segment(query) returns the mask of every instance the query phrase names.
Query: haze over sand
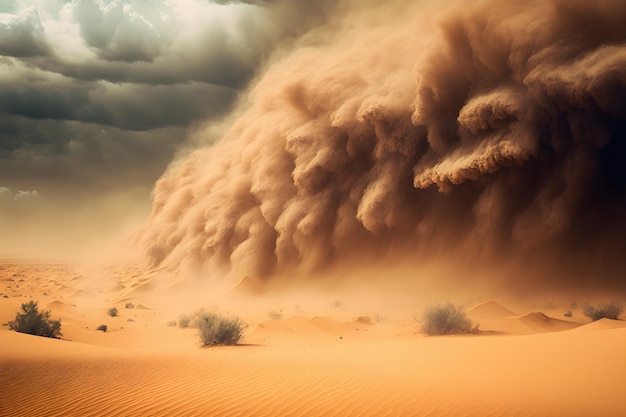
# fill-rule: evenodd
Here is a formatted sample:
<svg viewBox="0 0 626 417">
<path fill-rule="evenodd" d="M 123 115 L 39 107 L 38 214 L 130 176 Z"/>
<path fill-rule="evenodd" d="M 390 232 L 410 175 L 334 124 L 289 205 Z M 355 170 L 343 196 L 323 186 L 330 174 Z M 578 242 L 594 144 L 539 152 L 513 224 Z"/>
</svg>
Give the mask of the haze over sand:
<svg viewBox="0 0 626 417">
<path fill-rule="evenodd" d="M 504 265 L 518 272 L 495 278 L 506 285 L 527 281 L 541 286 L 591 288 L 608 291 L 625 289 L 626 175 L 626 3 L 612 1 L 554 0 L 547 1 L 407 2 L 339 1 L 324 23 L 299 38 L 290 50 L 277 53 L 238 101 L 237 107 L 219 128 L 212 124 L 196 134 L 197 143 L 221 129 L 223 134 L 217 143 L 200 146 L 173 163 L 155 186 L 151 215 L 129 244 L 142 248 L 146 265 L 175 269 L 189 266 L 209 275 L 232 271 L 237 279 L 247 274 L 256 279 L 318 272 L 339 265 L 407 262 L 413 266 L 426 262 L 471 265 L 474 271 Z"/>
</svg>

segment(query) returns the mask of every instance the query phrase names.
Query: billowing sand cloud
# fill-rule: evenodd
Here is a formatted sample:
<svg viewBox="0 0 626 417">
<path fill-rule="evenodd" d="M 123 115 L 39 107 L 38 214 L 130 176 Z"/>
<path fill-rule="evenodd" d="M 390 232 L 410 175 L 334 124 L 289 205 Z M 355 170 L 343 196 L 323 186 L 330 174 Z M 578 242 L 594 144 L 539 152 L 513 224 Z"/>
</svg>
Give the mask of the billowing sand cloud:
<svg viewBox="0 0 626 417">
<path fill-rule="evenodd" d="M 275 61 L 241 101 L 237 115 L 221 140 L 213 146 L 200 148 L 172 167 L 156 184 L 152 214 L 136 237 L 153 265 L 224 263 L 242 273 L 267 274 L 297 265 L 302 269 L 314 269 L 365 254 L 371 257 L 398 251 L 418 258 L 455 253 L 499 255 L 586 255 L 590 261 L 602 256 L 605 266 L 614 268 L 624 250 L 624 211 L 626 108 L 626 3 L 552 0 L 519 3 L 510 1 L 448 2 L 444 8 L 421 2 L 394 2 L 376 5 L 344 1 L 331 21 L 303 37 L 292 52 Z"/>
</svg>

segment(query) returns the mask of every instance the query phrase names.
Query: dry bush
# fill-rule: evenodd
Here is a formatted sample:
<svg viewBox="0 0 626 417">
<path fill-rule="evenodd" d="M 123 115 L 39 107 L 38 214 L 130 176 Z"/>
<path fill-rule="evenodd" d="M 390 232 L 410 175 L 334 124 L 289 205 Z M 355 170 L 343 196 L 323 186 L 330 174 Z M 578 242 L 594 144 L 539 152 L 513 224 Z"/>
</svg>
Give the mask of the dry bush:
<svg viewBox="0 0 626 417">
<path fill-rule="evenodd" d="M 583 308 L 583 314 L 591 319 L 592 321 L 596 321 L 605 318 L 617 320 L 623 311 L 623 307 L 620 303 L 616 302 L 612 302 L 607 304 L 603 304 L 598 306 L 584 305 Z"/>
<path fill-rule="evenodd" d="M 268 313 L 268 317 L 272 320 L 282 320 L 282 310 L 280 311 L 270 310 Z"/>
<path fill-rule="evenodd" d="M 14 330 L 18 332 L 45 337 L 56 338 L 62 336 L 61 330 L 61 324 L 60 320 L 51 320 L 49 311 L 38 312 L 37 302 L 32 301 L 21 305 L 21 312 L 17 312 L 15 319 L 12 321 L 8 322 L 9 329 Z"/>
<path fill-rule="evenodd" d="M 180 316 L 179 315 L 179 319 L 178 323 L 180 328 L 187 328 L 191 326 L 192 324 L 191 316 L 187 315 L 188 314 L 184 314 Z"/>
<path fill-rule="evenodd" d="M 216 314 L 204 311 L 199 311 L 196 316 L 195 320 L 195 324 L 198 329 L 200 338 L 204 346 L 225 345 L 236 345 L 243 337 L 243 332 L 247 326 L 237 317 L 231 318 L 222 317 Z"/>
<path fill-rule="evenodd" d="M 118 313 L 118 309 L 115 307 L 113 307 L 108 310 L 108 314 L 112 317 L 116 317 Z"/>
<path fill-rule="evenodd" d="M 472 328 L 472 322 L 460 308 L 449 302 L 427 307 L 423 315 L 422 328 L 425 333 L 429 335 L 461 334 L 465 333 L 474 333 L 478 331 L 478 325 Z"/>
</svg>

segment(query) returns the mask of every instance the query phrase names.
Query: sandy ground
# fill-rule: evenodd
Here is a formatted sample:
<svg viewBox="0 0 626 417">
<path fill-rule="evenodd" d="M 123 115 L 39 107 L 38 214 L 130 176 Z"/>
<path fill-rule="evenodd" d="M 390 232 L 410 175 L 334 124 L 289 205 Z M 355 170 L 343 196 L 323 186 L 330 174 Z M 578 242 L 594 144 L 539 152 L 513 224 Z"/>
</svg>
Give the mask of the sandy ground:
<svg viewBox="0 0 626 417">
<path fill-rule="evenodd" d="M 158 280 L 131 270 L 91 273 L 70 265 L 7 261 L 0 264 L 0 323 L 13 319 L 21 303 L 33 299 L 62 321 L 63 339 L 50 339 L 17 333 L 0 327 L 0 416 L 384 416 L 626 416 L 626 322 L 605 319 L 592 323 L 574 306 L 553 304 L 539 308 L 504 305 L 493 299 L 473 303 L 465 311 L 482 329 L 477 335 L 430 337 L 420 333 L 420 325 L 404 305 L 373 310 L 344 298 L 313 302 L 242 298 L 232 301 L 220 297 L 207 308 L 241 316 L 248 326 L 240 346 L 201 348 L 195 330 L 170 325 L 183 313 L 195 311 L 194 303 L 173 302 Z M 113 305 L 120 311 L 116 318 L 106 313 Z M 109 327 L 106 333 L 95 330 L 101 323 Z M 572 318 L 562 315 L 572 308 Z"/>
</svg>

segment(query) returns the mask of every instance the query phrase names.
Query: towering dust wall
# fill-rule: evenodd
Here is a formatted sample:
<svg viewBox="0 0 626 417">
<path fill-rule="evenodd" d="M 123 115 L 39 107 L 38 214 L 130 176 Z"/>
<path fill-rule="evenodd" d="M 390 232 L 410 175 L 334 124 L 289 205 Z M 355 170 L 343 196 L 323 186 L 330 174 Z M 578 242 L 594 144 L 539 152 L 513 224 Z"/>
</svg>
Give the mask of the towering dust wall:
<svg viewBox="0 0 626 417">
<path fill-rule="evenodd" d="M 395 252 L 418 258 L 479 254 L 487 257 L 546 256 L 580 256 L 618 270 L 624 266 L 626 219 L 626 1 L 542 0 L 525 2 L 497 1 L 447 2 L 444 7 L 425 2 L 340 2 L 327 24 L 304 36 L 293 50 L 280 54 L 248 90 L 224 136 L 214 145 L 202 147 L 174 165 L 156 184 L 152 214 L 134 238 L 153 265 L 222 263 L 241 272 L 262 275 L 298 268 L 306 270 Z"/>
</svg>

